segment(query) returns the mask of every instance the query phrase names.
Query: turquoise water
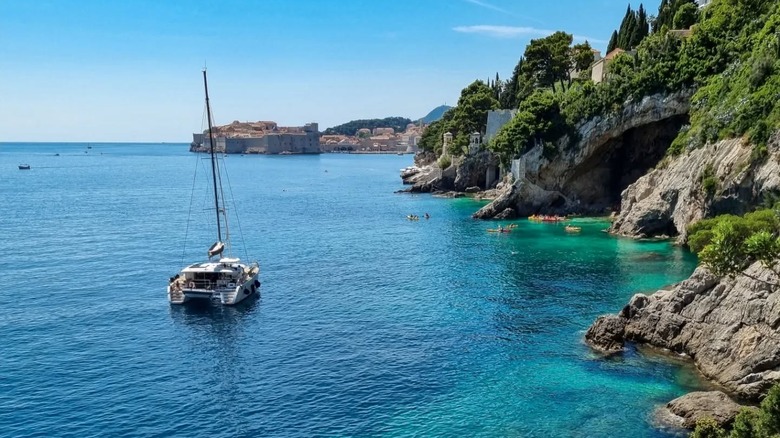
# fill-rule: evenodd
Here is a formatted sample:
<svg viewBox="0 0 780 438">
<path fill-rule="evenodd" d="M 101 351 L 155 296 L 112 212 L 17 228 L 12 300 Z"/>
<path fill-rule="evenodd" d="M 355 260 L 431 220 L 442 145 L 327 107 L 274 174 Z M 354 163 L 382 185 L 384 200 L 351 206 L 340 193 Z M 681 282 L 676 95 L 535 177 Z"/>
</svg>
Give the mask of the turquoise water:
<svg viewBox="0 0 780 438">
<path fill-rule="evenodd" d="M 401 188 L 398 170 L 411 164 L 411 156 L 231 156 L 226 159 L 247 252 L 263 264 L 261 298 L 238 308 L 171 308 L 165 297 L 166 280 L 185 263 L 200 259 L 214 237 L 188 221 L 194 169 L 203 175 L 204 163 L 183 145 L 83 144 L 0 144 L 0 185 L 5 207 L 0 224 L 7 245 L 0 294 L 0 432 L 15 436 L 173 435 L 194 436 L 667 436 L 652 426 L 652 409 L 700 384 L 690 367 L 633 350 L 618 358 L 602 359 L 582 344 L 583 333 L 598 314 L 618 311 L 636 291 L 651 291 L 689 276 L 696 264 L 693 256 L 665 242 L 638 242 L 606 236 L 604 221 L 577 219 L 583 232 L 568 236 L 560 225 L 516 221 L 519 227 L 506 236 L 485 232 L 496 224 L 471 220 L 470 216 L 480 205 L 472 200 L 392 193 Z M 207 195 L 195 195 L 191 215 L 209 220 Z M 432 219 L 409 222 L 405 215 L 427 213 Z M 17 170 L 19 163 L 30 163 L 30 171 Z"/>
</svg>

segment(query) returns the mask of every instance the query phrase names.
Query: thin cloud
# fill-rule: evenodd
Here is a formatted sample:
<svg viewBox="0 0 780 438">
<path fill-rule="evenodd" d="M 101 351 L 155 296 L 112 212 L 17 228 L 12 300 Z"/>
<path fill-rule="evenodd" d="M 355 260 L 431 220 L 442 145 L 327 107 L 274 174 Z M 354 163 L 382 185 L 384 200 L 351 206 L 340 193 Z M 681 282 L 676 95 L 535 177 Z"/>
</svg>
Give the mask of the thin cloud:
<svg viewBox="0 0 780 438">
<path fill-rule="evenodd" d="M 474 4 L 479 6 L 485 8 L 504 13 L 508 14 L 509 12 L 506 10 L 494 5 L 478 0 L 465 0 L 466 2 Z"/>
<path fill-rule="evenodd" d="M 520 18 L 538 23 L 543 24 L 542 22 L 536 19 L 529 17 L 516 14 L 509 11 L 500 7 L 494 5 L 480 0 L 464 0 L 465 2 L 473 4 L 483 8 L 488 9 L 499 12 L 503 14 L 518 18 Z"/>
<path fill-rule="evenodd" d="M 530 27 L 503 26 L 497 25 L 473 25 L 471 26 L 457 26 L 452 29 L 457 32 L 483 35 L 494 38 L 507 39 L 512 39 L 524 36 L 547 36 L 553 34 L 555 31 Z M 607 43 L 603 40 L 579 35 L 573 35 L 574 39 L 580 41 L 588 41 L 592 43 Z"/>
</svg>

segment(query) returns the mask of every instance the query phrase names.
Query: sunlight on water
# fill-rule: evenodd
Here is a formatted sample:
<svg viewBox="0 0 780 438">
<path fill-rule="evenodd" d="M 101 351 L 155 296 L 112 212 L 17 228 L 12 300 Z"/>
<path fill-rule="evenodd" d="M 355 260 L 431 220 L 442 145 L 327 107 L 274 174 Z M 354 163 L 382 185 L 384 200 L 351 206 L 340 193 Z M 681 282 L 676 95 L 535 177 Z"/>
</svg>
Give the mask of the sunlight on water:
<svg viewBox="0 0 780 438">
<path fill-rule="evenodd" d="M 1 226 L 13 248 L 1 269 L 7 285 L 0 294 L 0 334 L 4 345 L 0 371 L 0 430 L 14 436 L 59 435 L 65 427 L 72 435 L 333 436 L 666 436 L 652 425 L 652 409 L 701 384 L 695 372 L 682 363 L 632 349 L 620 357 L 603 359 L 582 344 L 583 332 L 599 314 L 618 311 L 635 292 L 650 292 L 688 276 L 695 266 L 695 257 L 667 242 L 639 242 L 607 236 L 604 220 L 573 219 L 582 233 L 565 234 L 562 224 L 539 224 L 520 219 L 510 235 L 485 232 L 497 224 L 472 220 L 469 215 L 483 204 L 470 200 L 393 193 L 401 187 L 397 170 L 411 164 L 411 156 L 229 156 L 226 160 L 241 223 L 230 230 L 245 242 L 234 249 L 262 262 L 261 298 L 238 308 L 170 307 L 165 296 L 166 279 L 188 262 L 202 258 L 214 234 L 187 220 L 193 173 L 199 160 L 182 145 L 93 144 L 87 154 L 80 144 L 1 145 L 0 189 L 6 202 Z M 196 194 L 194 216 L 208 216 L 204 193 Z M 431 220 L 407 221 L 405 215 L 427 213 Z M 21 162 L 32 164 L 28 172 L 15 168 Z"/>
</svg>

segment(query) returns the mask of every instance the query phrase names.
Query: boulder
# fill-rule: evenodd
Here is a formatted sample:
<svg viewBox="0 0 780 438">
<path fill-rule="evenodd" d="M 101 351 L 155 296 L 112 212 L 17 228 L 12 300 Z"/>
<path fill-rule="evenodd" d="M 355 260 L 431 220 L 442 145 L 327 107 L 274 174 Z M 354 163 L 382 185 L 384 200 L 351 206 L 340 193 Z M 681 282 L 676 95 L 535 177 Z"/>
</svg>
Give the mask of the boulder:
<svg viewBox="0 0 780 438">
<path fill-rule="evenodd" d="M 505 209 L 501 212 L 496 215 L 495 219 L 503 220 L 510 219 L 514 219 L 517 217 L 516 213 L 514 209 L 510 207 Z"/>
<path fill-rule="evenodd" d="M 585 335 L 585 339 L 588 344 L 595 349 L 601 352 L 609 354 L 617 353 L 622 351 L 624 347 L 624 333 L 626 322 L 625 318 L 615 315 L 605 315 L 598 318 L 587 331 Z"/>
<path fill-rule="evenodd" d="M 728 428 L 733 422 L 735 417 L 743 406 L 733 401 L 724 393 L 720 391 L 700 391 L 686 394 L 667 403 L 665 407 L 660 408 L 657 414 L 660 421 L 675 426 L 679 426 L 689 429 L 694 429 L 697 421 L 704 418 L 713 418 L 721 427 Z"/>
<path fill-rule="evenodd" d="M 567 204 L 568 200 L 559 192 L 555 191 L 547 191 L 536 185 L 526 179 L 521 179 L 510 185 L 505 185 L 503 191 L 489 204 L 485 206 L 471 216 L 478 219 L 487 219 L 496 218 L 497 215 L 509 208 L 513 210 L 518 217 L 528 216 L 542 211 L 549 212 L 553 212 L 558 211 L 559 206 Z"/>
</svg>

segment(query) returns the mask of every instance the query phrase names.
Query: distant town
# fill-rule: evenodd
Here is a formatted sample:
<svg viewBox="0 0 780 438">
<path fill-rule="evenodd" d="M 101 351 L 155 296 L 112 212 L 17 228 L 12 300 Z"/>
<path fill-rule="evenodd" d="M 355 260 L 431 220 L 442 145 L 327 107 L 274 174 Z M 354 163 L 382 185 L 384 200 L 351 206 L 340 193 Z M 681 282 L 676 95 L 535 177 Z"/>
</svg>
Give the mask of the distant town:
<svg viewBox="0 0 780 438">
<path fill-rule="evenodd" d="M 215 151 L 231 154 L 281 154 L 354 153 L 415 153 L 419 150 L 417 145 L 426 125 L 422 120 L 417 123 L 407 123 L 402 132 L 393 127 L 360 128 L 352 135 L 320 133 L 317 123 L 309 123 L 301 127 L 283 127 L 272 121 L 243 122 L 235 121 L 230 124 L 214 127 Z M 194 152 L 207 152 L 210 146 L 208 132 L 194 134 L 190 150 Z"/>
</svg>

